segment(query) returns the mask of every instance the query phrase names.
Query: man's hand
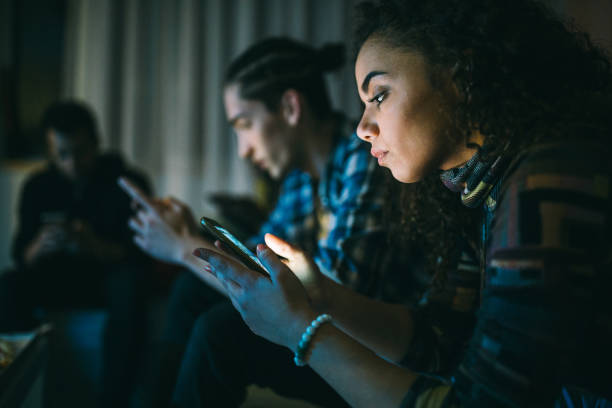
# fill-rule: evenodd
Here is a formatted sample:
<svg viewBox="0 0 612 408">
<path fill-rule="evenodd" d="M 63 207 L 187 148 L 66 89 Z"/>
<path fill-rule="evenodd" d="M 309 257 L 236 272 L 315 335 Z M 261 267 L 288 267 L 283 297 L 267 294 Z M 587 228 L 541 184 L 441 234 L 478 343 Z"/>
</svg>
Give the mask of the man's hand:
<svg viewBox="0 0 612 408">
<path fill-rule="evenodd" d="M 59 252 L 65 249 L 68 241 L 68 234 L 65 228 L 60 224 L 47 224 L 42 226 L 37 235 L 25 249 L 24 260 L 27 265 L 31 265 L 39 259 L 44 256 Z"/>
<path fill-rule="evenodd" d="M 129 220 L 129 227 L 135 232 L 134 241 L 137 246 L 154 258 L 171 263 L 184 264 L 187 258 L 192 257 L 192 250 L 201 245 L 201 239 L 198 235 L 198 228 L 197 223 L 189 208 L 183 203 L 173 198 L 159 199 L 150 198 L 136 186 L 124 178 L 120 178 L 118 182 L 120 187 L 130 196 L 138 208 L 137 214 Z M 198 241 L 197 246 L 192 243 Z"/>
<path fill-rule="evenodd" d="M 156 208 L 161 217 L 170 227 L 176 231 L 181 232 L 184 230 L 188 235 L 197 235 L 199 231 L 198 224 L 189 207 L 184 203 L 172 197 L 168 197 L 160 199 L 152 199 L 151 202 Z"/>
</svg>

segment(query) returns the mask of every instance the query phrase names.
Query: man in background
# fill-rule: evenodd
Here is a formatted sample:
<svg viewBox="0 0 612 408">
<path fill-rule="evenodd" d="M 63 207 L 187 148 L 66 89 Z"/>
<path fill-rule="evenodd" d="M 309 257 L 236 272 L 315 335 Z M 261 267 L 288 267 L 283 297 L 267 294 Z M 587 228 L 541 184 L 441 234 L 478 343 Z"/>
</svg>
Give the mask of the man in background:
<svg viewBox="0 0 612 408">
<path fill-rule="evenodd" d="M 17 269 L 3 277 L 0 300 L 4 305 L 0 309 L 0 331 L 31 329 L 45 319 L 47 311 L 70 308 L 103 306 L 107 312 L 103 343 L 101 405 L 114 407 L 127 406 L 145 336 L 146 289 L 142 272 L 150 268 L 148 259 L 131 244 L 132 235 L 126 224 L 131 214 L 130 201 L 115 183 L 119 176 L 127 177 L 148 192 L 150 187 L 142 175 L 128 168 L 119 155 L 100 152 L 96 121 L 90 110 L 79 102 L 56 102 L 45 111 L 41 128 L 46 142 L 48 158 L 45 168 L 29 177 L 22 190 L 19 204 L 18 229 L 13 245 L 13 255 Z"/>
<path fill-rule="evenodd" d="M 343 45 L 331 44 L 318 48 L 287 38 L 270 38 L 252 45 L 233 61 L 228 68 L 223 86 L 226 117 L 236 134 L 239 156 L 252 162 L 280 182 L 279 196 L 273 209 L 258 232 L 245 242 L 252 248 L 264 241 L 264 234 L 270 232 L 299 246 L 315 256 L 315 261 L 326 276 L 362 293 L 373 295 L 380 287 L 380 276 L 388 269 L 391 252 L 384 243 L 386 231 L 382 225 L 383 183 L 372 181 L 381 179 L 380 169 L 366 147 L 354 134 L 355 126 L 341 113 L 333 109 L 324 78 L 325 74 L 339 68 L 345 62 Z M 151 199 L 124 181 L 120 183 L 142 208 L 129 224 L 135 231 L 135 242 L 152 257 L 189 268 L 177 278 L 170 296 L 165 327 L 161 338 L 159 364 L 142 398 L 142 406 L 155 407 L 239 406 L 245 399 L 247 386 L 254 383 L 272 388 L 283 395 L 309 399 L 319 405 L 344 406 L 342 399 L 312 371 L 296 368 L 284 349 L 258 338 L 251 332 L 225 296 L 225 289 L 217 279 L 202 269 L 204 265 L 192 254 L 195 247 L 215 248 L 209 238 L 202 237 L 198 223 L 188 207 L 176 199 Z M 317 281 L 302 276 L 305 281 Z"/>
</svg>

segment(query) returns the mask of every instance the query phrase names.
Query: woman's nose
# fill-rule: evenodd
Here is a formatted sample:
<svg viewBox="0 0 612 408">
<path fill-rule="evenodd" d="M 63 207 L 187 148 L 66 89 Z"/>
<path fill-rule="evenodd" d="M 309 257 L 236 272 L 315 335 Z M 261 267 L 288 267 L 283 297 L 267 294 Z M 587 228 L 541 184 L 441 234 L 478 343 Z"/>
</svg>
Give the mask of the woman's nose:
<svg viewBox="0 0 612 408">
<path fill-rule="evenodd" d="M 371 119 L 370 115 L 368 115 L 367 111 L 364 111 L 358 125 L 356 133 L 359 138 L 367 142 L 371 142 L 373 138 L 378 136 L 379 132 L 378 125 Z"/>
</svg>

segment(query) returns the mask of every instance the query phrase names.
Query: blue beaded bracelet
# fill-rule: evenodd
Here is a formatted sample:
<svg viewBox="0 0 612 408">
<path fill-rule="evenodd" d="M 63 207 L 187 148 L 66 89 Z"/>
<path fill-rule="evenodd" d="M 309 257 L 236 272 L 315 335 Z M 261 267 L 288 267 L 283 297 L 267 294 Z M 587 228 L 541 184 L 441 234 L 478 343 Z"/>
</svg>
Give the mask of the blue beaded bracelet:
<svg viewBox="0 0 612 408">
<path fill-rule="evenodd" d="M 296 351 L 294 357 L 294 361 L 297 366 L 305 366 L 306 364 L 305 357 L 309 349 L 312 338 L 319 327 L 323 324 L 332 320 L 331 316 L 327 314 L 322 314 L 315 318 L 311 323 L 306 329 L 302 335 Z"/>
</svg>

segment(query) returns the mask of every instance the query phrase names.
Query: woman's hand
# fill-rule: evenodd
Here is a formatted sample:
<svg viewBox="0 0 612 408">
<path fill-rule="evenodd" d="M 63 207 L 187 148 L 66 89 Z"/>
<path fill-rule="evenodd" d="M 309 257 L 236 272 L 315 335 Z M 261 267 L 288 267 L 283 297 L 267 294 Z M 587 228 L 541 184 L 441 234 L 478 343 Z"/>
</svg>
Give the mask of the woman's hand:
<svg viewBox="0 0 612 408">
<path fill-rule="evenodd" d="M 211 266 L 204 269 L 213 274 L 223 285 L 234 306 L 240 313 L 245 322 L 254 333 L 272 342 L 295 350 L 302 334 L 305 329 L 316 316 L 304 287 L 294 273 L 265 245 L 261 244 L 257 246 L 257 255 L 270 273 L 269 277 L 248 269 L 236 260 L 207 249 L 201 248 L 194 251 L 194 255 L 208 262 Z"/>
<path fill-rule="evenodd" d="M 264 238 L 267 246 L 279 256 L 285 259 L 280 260 L 296 275 L 306 290 L 314 309 L 319 313 L 327 312 L 329 308 L 331 299 L 330 292 L 330 279 L 323 275 L 312 258 L 301 250 L 278 237 L 271 234 L 266 234 Z"/>
</svg>

